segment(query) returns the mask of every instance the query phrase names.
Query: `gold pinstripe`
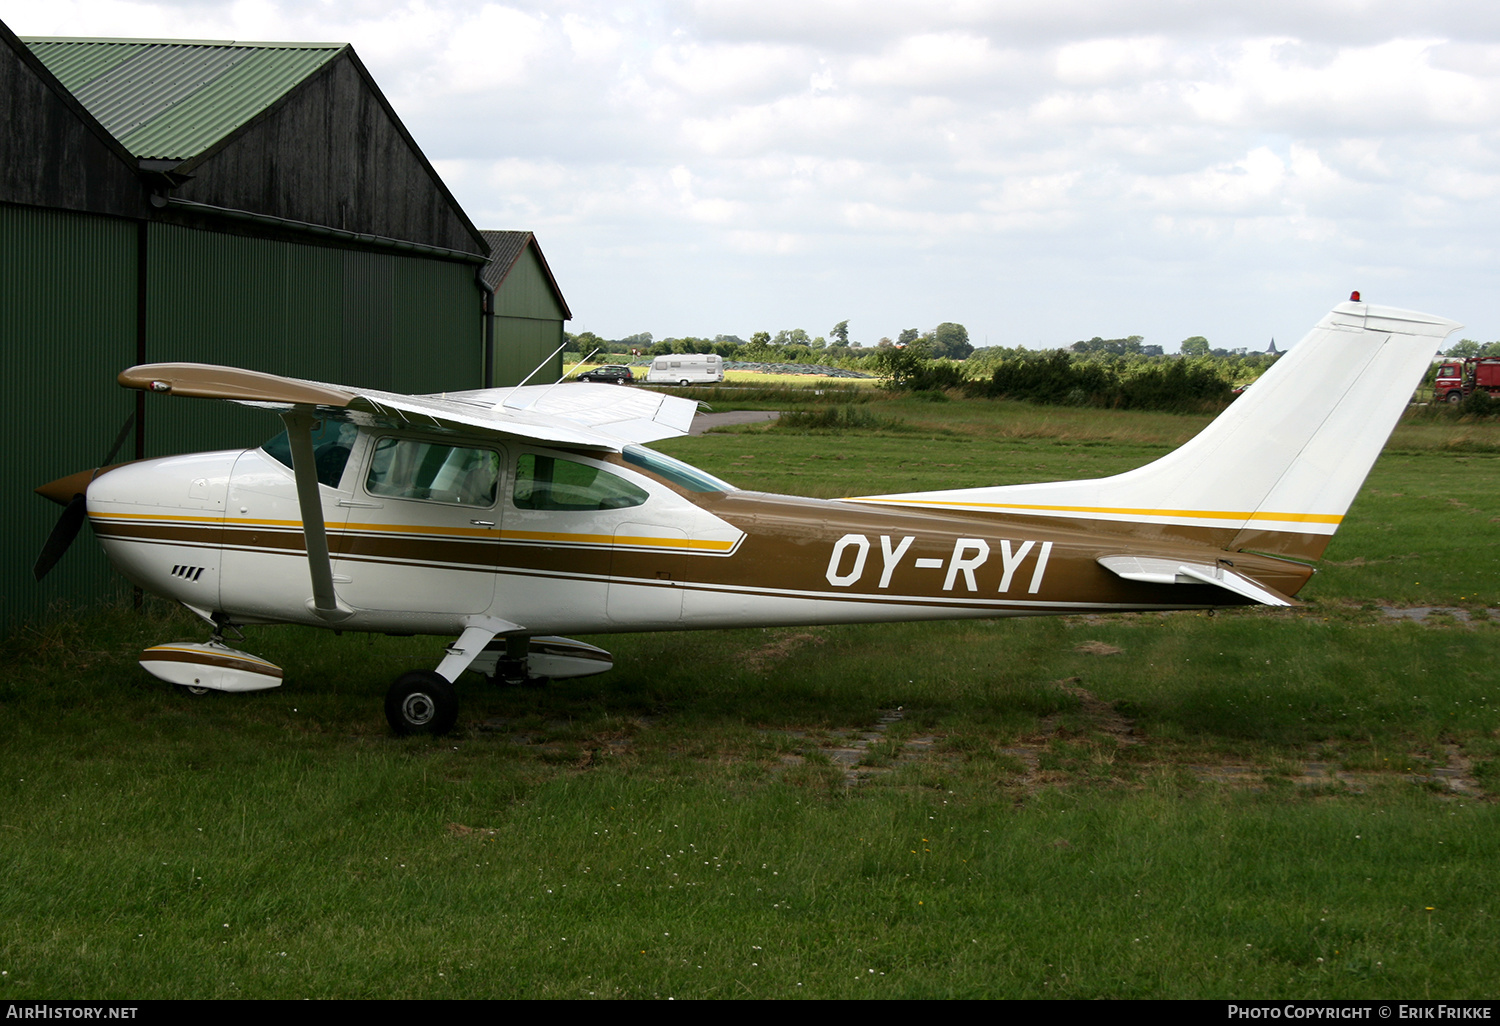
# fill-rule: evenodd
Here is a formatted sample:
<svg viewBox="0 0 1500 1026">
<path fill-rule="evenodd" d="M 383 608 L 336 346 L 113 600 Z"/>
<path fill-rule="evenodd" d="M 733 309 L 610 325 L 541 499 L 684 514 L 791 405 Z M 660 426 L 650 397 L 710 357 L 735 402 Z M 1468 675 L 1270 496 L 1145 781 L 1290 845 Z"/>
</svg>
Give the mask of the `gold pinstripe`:
<svg viewBox="0 0 1500 1026">
<path fill-rule="evenodd" d="M 672 549 L 687 551 L 730 552 L 736 543 L 731 541 L 555 532 L 501 530 L 477 527 L 447 527 L 436 525 L 400 525 L 364 523 L 349 523 L 329 530 L 334 535 L 361 532 L 437 536 L 506 541 L 533 541 Z M 90 514 L 91 518 L 105 520 L 210 524 L 227 528 L 250 527 L 275 527 L 300 532 L 303 526 L 301 520 L 292 520 L 194 516 L 190 515 L 95 512 Z"/>
<path fill-rule="evenodd" d="M 920 501 L 879 497 L 849 497 L 846 501 L 880 503 L 918 507 L 963 507 L 1059 513 L 1063 512 L 1114 515 L 1175 517 L 1197 519 L 1250 520 L 1259 521 L 1340 524 L 1343 515 L 1303 513 L 1249 512 L 1226 511 L 1043 505 L 971 502 L 943 500 Z"/>
</svg>

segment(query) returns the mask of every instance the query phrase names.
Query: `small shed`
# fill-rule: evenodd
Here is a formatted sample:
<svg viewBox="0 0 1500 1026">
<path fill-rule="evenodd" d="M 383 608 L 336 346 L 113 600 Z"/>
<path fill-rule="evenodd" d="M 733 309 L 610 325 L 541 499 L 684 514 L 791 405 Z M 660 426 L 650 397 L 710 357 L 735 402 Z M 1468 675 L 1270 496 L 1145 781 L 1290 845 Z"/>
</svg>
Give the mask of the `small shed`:
<svg viewBox="0 0 1500 1026">
<path fill-rule="evenodd" d="M 531 383 L 551 383 L 562 376 L 563 358 L 559 349 L 564 341 L 564 324 L 572 315 L 532 231 L 481 231 L 490 249 L 490 258 L 482 273 L 486 287 L 493 291 L 492 313 L 486 347 L 486 384 L 516 385 L 536 371 Z"/>
</svg>

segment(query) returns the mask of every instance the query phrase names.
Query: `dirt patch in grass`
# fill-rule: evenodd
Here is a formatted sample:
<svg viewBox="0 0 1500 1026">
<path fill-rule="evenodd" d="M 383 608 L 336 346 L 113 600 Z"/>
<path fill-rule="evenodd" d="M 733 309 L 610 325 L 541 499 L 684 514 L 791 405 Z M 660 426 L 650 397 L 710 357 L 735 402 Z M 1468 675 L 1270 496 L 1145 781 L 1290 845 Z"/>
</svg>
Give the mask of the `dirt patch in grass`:
<svg viewBox="0 0 1500 1026">
<path fill-rule="evenodd" d="M 826 642 L 826 638 L 820 634 L 809 632 L 798 632 L 779 635 L 765 645 L 745 653 L 741 658 L 741 665 L 752 672 L 761 673 L 773 665 L 783 661 L 796 651 L 810 644 L 821 645 Z"/>
</svg>

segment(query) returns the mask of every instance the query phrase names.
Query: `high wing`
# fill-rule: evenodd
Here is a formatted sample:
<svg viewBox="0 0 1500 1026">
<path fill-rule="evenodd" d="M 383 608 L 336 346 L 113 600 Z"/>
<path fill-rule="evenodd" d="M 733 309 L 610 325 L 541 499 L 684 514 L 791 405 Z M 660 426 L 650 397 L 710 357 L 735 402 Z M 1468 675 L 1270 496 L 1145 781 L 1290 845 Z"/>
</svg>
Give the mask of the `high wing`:
<svg viewBox="0 0 1500 1026">
<path fill-rule="evenodd" d="M 518 438 L 583 449 L 619 451 L 624 445 L 686 435 L 697 406 L 696 401 L 610 385 L 577 383 L 480 390 L 424 395 L 408 395 L 304 380 L 217 365 L 172 363 L 139 365 L 120 372 L 121 386 L 170 395 L 219 399 L 283 412 L 298 411 L 322 419 L 348 419 L 358 423 L 408 427 L 447 433 Z"/>
<path fill-rule="evenodd" d="M 216 365 L 177 363 L 140 365 L 123 371 L 118 379 L 121 386 L 170 395 L 219 399 L 278 411 L 287 427 L 313 594 L 310 608 L 327 623 L 339 623 L 354 613 L 336 595 L 310 431 L 317 420 L 342 419 L 365 425 L 397 426 L 476 437 L 516 438 L 587 450 L 620 451 L 628 444 L 686 434 L 698 404 L 694 401 L 614 386 L 572 383 L 565 388 L 538 386 L 413 396 L 310 381 Z M 519 625 L 487 619 L 485 623 L 470 625 L 454 650 L 462 655 L 440 668 L 453 679 L 498 632 L 519 629 Z"/>
</svg>

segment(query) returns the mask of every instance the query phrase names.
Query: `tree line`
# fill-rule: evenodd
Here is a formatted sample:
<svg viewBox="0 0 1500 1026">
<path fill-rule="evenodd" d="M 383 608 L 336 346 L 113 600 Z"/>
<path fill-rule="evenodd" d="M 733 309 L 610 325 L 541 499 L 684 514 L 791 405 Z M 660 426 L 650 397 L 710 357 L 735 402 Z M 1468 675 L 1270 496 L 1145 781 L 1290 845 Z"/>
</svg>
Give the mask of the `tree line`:
<svg viewBox="0 0 1500 1026">
<path fill-rule="evenodd" d="M 1177 354 L 1166 354 L 1162 346 L 1146 344 L 1140 335 L 1108 339 L 1096 336 L 1058 349 L 994 346 L 975 349 L 963 324 L 944 322 L 925 332 L 911 327 L 868 347 L 850 340 L 847 319 L 833 326 L 827 336 L 811 337 L 802 329 L 755 333 L 748 341 L 732 335 L 656 339 L 648 332 L 610 341 L 587 332 L 568 336 L 570 349 L 582 356 L 598 348 L 595 363 L 671 354 L 716 353 L 727 361 L 817 364 L 874 374 L 890 389 L 936 393 L 958 390 L 970 395 L 1045 403 L 1115 408 L 1190 411 L 1219 409 L 1233 398 L 1234 390 L 1258 378 L 1280 354 L 1215 347 L 1201 335 L 1182 340 Z"/>
<path fill-rule="evenodd" d="M 716 354 L 729 361 L 821 364 L 858 370 L 867 368 L 879 351 L 920 345 L 926 357 L 963 361 L 975 351 L 964 325 L 947 321 L 926 332 L 913 327 L 900 331 L 896 339 L 883 337 L 871 347 L 850 339 L 847 319 L 835 324 L 826 336 L 811 337 L 803 328 L 784 329 L 774 334 L 764 331 L 754 333 L 748 341 L 735 335 L 655 339 L 649 331 L 614 340 L 604 339 L 591 332 L 567 333 L 565 351 L 584 355 L 598 349 L 597 361 L 608 361 L 624 355 L 647 357 L 676 354 Z"/>
<path fill-rule="evenodd" d="M 1495 341 L 1483 343 L 1470 339 L 1462 339 L 1444 352 L 1446 356 L 1462 358 L 1479 357 L 1500 357 L 1500 341 Z"/>
<path fill-rule="evenodd" d="M 813 363 L 865 370 L 889 361 L 889 350 L 907 351 L 924 359 L 964 362 L 971 376 L 982 369 L 1025 353 L 1049 353 L 1053 349 L 1029 350 L 1025 347 L 974 347 L 964 324 L 946 321 L 927 331 L 909 327 L 868 346 L 850 339 L 848 319 L 836 323 L 825 336 L 812 336 L 803 328 L 755 332 L 748 341 L 733 334 L 655 338 L 649 331 L 610 340 L 591 332 L 566 333 L 566 351 L 582 355 L 597 351 L 599 361 L 621 356 L 650 357 L 674 354 L 716 354 L 727 360 L 753 362 Z M 1216 348 L 1202 335 L 1182 340 L 1178 354 L 1166 354 L 1162 346 L 1144 343 L 1143 336 L 1133 335 L 1124 338 L 1076 340 L 1066 350 L 1088 360 L 1110 361 L 1138 357 L 1212 357 L 1237 360 L 1255 375 L 1270 361 L 1266 354 L 1250 353 L 1246 348 Z M 1466 340 L 1454 348 L 1479 345 Z"/>
</svg>

